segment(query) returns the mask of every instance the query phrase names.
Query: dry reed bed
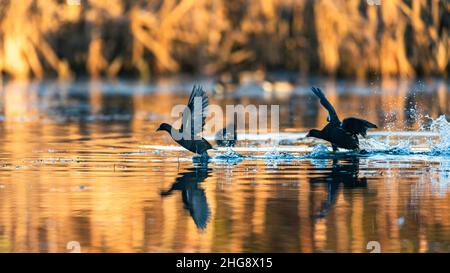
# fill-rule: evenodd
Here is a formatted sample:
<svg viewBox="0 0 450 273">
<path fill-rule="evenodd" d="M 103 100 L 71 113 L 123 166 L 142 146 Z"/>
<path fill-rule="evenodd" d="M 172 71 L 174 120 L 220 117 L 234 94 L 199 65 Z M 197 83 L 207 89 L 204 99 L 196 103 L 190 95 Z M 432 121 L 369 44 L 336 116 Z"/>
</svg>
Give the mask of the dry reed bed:
<svg viewBox="0 0 450 273">
<path fill-rule="evenodd" d="M 68 5 L 75 0 L 62 1 L 52 0 L 0 0 L 0 73 L 17 78 L 39 78 L 52 75 L 65 78 L 86 74 L 95 77 L 101 76 L 138 75 L 144 78 L 165 73 L 189 72 L 209 75 L 225 73 L 235 76 L 245 70 L 257 70 L 285 69 L 298 72 L 304 75 L 323 74 L 363 78 L 369 75 L 412 77 L 422 75 L 449 76 L 450 38 L 450 2 L 440 0 L 382 1 L 380 6 L 371 6 L 364 0 L 319 0 L 315 1 L 275 0 L 162 0 L 157 1 L 123 0 L 81 0 L 80 5 Z"/>
</svg>

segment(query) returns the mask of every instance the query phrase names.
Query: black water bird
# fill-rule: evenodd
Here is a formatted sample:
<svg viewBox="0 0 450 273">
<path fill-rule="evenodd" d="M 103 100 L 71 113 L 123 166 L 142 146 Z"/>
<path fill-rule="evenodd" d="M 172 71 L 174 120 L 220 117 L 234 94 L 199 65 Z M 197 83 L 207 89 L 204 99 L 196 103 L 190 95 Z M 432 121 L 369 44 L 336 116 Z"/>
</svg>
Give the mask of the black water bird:
<svg viewBox="0 0 450 273">
<path fill-rule="evenodd" d="M 369 128 L 378 128 L 375 124 L 363 119 L 352 117 L 346 118 L 341 122 L 335 110 L 331 104 L 327 99 L 321 90 L 321 89 L 313 87 L 312 90 L 317 97 L 319 98 L 322 105 L 327 110 L 329 114 L 327 119 L 328 123 L 322 130 L 313 129 L 309 131 L 306 137 L 313 137 L 325 140 L 332 144 L 333 151 L 337 151 L 339 147 L 350 150 L 359 150 L 359 144 L 358 135 L 365 137 Z"/>
<path fill-rule="evenodd" d="M 185 208 L 189 211 L 192 218 L 198 229 L 205 229 L 207 225 L 210 215 L 210 210 L 207 201 L 206 195 L 204 189 L 198 186 L 202 182 L 208 177 L 210 169 L 203 167 L 196 167 L 191 169 L 187 172 L 181 173 L 182 175 L 176 179 L 169 190 L 160 192 L 162 197 L 170 195 L 175 191 L 181 191 L 182 196 L 182 200 Z"/>
<path fill-rule="evenodd" d="M 319 212 L 313 218 L 324 218 L 335 203 L 341 186 L 344 188 L 344 199 L 349 196 L 352 196 L 354 189 L 367 189 L 367 178 L 359 176 L 359 158 L 347 158 L 341 160 L 333 159 L 331 169 L 327 168 L 321 171 L 321 176 L 308 178 L 314 192 L 317 185 L 326 185 L 327 197 L 322 203 Z"/>
<path fill-rule="evenodd" d="M 207 150 L 212 149 L 213 148 L 208 141 L 198 135 L 203 131 L 205 123 L 208 104 L 208 98 L 206 93 L 201 86 L 194 86 L 188 101 L 187 106 L 183 112 L 181 128 L 177 129 L 173 128 L 172 125 L 166 123 L 162 123 L 156 131 L 167 131 L 171 136 L 173 140 L 186 149 L 203 157 L 208 155 Z M 196 101 L 201 101 L 201 104 L 196 103 Z"/>
</svg>

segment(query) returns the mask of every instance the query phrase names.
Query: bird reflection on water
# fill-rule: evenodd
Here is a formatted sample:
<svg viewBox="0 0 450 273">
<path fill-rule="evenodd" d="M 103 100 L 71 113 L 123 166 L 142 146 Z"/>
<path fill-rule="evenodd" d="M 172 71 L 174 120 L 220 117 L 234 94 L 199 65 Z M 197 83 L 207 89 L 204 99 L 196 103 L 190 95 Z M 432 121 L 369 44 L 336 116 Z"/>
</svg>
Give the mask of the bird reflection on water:
<svg viewBox="0 0 450 273">
<path fill-rule="evenodd" d="M 208 177 L 211 170 L 204 165 L 200 165 L 189 169 L 187 172 L 182 172 L 172 185 L 168 191 L 161 191 L 161 196 L 165 197 L 171 195 L 175 191 L 181 191 L 182 199 L 185 209 L 189 210 L 191 216 L 198 229 L 205 229 L 207 225 L 210 215 L 210 211 L 204 189 L 198 185 Z"/>
<path fill-rule="evenodd" d="M 324 170 L 320 177 L 312 177 L 308 179 L 313 189 L 319 184 L 325 184 L 327 193 L 327 198 L 321 205 L 320 212 L 313 217 L 319 219 L 326 217 L 329 211 L 334 205 L 339 192 L 339 189 L 342 185 L 344 189 L 348 189 L 367 188 L 367 178 L 363 177 L 359 177 L 359 158 L 348 158 L 346 159 L 333 159 L 332 165 L 331 169 Z"/>
</svg>

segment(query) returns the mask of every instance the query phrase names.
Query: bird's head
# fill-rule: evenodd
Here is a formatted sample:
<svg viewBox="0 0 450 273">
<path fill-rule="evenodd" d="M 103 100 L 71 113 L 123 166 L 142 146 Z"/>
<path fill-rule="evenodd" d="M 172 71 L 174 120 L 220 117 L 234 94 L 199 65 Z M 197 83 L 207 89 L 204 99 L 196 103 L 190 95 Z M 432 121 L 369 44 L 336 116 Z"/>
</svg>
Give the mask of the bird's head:
<svg viewBox="0 0 450 273">
<path fill-rule="evenodd" d="M 313 129 L 311 130 L 310 130 L 306 136 L 306 137 L 310 137 L 321 138 L 321 131 L 317 130 L 318 129 Z"/>
<path fill-rule="evenodd" d="M 166 123 L 161 123 L 157 130 L 155 131 L 166 131 L 170 133 L 172 128 L 172 126 Z"/>
</svg>

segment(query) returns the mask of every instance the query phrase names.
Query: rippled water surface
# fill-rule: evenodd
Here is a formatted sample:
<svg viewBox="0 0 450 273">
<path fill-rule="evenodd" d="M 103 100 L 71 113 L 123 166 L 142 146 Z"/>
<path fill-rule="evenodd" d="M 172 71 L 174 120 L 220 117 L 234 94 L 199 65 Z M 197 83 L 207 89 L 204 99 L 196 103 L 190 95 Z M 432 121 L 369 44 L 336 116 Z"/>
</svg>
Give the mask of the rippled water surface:
<svg viewBox="0 0 450 273">
<path fill-rule="evenodd" d="M 83 252 L 369 252 L 366 245 L 371 241 L 378 241 L 383 252 L 450 252 L 450 91 L 446 82 L 436 81 L 396 82 L 390 81 L 359 83 L 324 81 L 301 81 L 295 86 L 268 90 L 257 83 L 239 86 L 235 92 L 222 94 L 210 79 L 194 81 L 205 85 L 212 104 L 280 104 L 281 135 L 251 133 L 241 137 L 234 152 L 223 148 L 210 153 L 212 158 L 208 164 L 193 163 L 192 155 L 176 146 L 166 133 L 154 132 L 160 122 L 173 122 L 170 112 L 173 105 L 186 102 L 193 81 L 177 79 L 146 83 L 124 81 L 108 82 L 73 82 L 3 83 L 1 88 L 0 153 L 0 252 L 68 252 L 68 242 L 78 241 Z M 308 89 L 313 84 L 322 86 L 341 117 L 351 115 L 363 117 L 379 125 L 379 129 L 371 132 L 362 145 L 367 152 L 363 154 L 342 151 L 332 155 L 326 143 L 304 137 L 307 129 L 325 126 L 327 114 Z"/>
</svg>

